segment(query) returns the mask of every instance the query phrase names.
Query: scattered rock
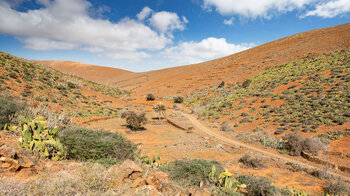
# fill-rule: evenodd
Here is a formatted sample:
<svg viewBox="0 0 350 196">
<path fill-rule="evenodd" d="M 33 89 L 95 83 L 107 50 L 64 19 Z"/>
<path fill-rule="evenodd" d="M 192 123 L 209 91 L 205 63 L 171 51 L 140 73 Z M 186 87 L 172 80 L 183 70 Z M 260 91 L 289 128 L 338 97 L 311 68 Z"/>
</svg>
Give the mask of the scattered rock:
<svg viewBox="0 0 350 196">
<path fill-rule="evenodd" d="M 126 180 L 130 180 L 131 179 L 127 179 L 130 177 L 134 179 L 135 179 L 141 176 L 142 168 L 138 165 L 134 163 L 134 162 L 130 160 L 126 160 L 120 167 L 115 170 L 115 174 L 117 177 L 115 184 L 120 184 L 124 181 Z M 138 173 L 140 174 L 137 174 Z"/>
<path fill-rule="evenodd" d="M 146 185 L 141 187 L 140 187 L 136 189 L 135 194 L 138 195 L 144 195 L 159 196 L 164 195 L 161 193 L 151 185 Z"/>
<path fill-rule="evenodd" d="M 132 183 L 132 187 L 134 188 L 146 185 L 146 183 L 144 179 L 140 177 L 140 178 L 135 179 Z"/>
<path fill-rule="evenodd" d="M 1 166 L 1 168 L 8 168 L 12 166 L 11 164 L 7 163 L 3 163 Z"/>
<path fill-rule="evenodd" d="M 12 147 L 9 147 L 5 145 L 4 145 L 0 147 L 0 156 L 3 156 L 15 159 L 17 158 L 17 154 L 16 150 Z"/>
<path fill-rule="evenodd" d="M 12 165 L 12 167 L 10 167 L 9 171 L 11 172 L 15 172 L 19 171 L 21 167 L 19 166 L 21 165 L 15 164 L 17 165 Z"/>
<path fill-rule="evenodd" d="M 197 190 L 191 195 L 196 196 L 211 196 L 211 193 L 207 190 L 209 189 L 204 188 L 206 189 L 201 190 Z"/>
<path fill-rule="evenodd" d="M 155 172 L 146 178 L 146 181 L 147 185 L 151 185 L 157 189 L 157 190 L 161 190 L 169 183 L 168 179 L 168 175 L 166 173 L 162 172 Z"/>
</svg>

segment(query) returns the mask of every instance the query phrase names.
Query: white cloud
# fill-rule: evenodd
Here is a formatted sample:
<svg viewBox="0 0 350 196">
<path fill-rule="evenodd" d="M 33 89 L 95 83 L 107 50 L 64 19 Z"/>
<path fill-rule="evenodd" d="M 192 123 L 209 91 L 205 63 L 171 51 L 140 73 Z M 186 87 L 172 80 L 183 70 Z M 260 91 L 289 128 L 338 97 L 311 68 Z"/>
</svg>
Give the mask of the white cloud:
<svg viewBox="0 0 350 196">
<path fill-rule="evenodd" d="M 133 59 L 146 57 L 150 56 L 146 52 L 164 49 L 168 44 L 172 43 L 172 39 L 171 32 L 175 30 L 183 30 L 185 27 L 185 23 L 179 19 L 176 13 L 166 12 L 154 12 L 150 20 L 153 18 L 153 25 L 158 28 L 160 32 L 155 31 L 148 25 L 141 21 L 135 19 L 125 18 L 115 23 L 110 21 L 91 17 L 88 12 L 92 7 L 91 3 L 86 0 L 37 0 L 43 7 L 39 9 L 34 9 L 23 12 L 13 9 L 7 1 L 0 0 L 0 33 L 16 36 L 25 43 L 25 47 L 36 50 L 71 49 L 76 48 L 98 53 L 115 58 Z M 150 14 L 150 8 L 145 7 L 137 16 L 138 19 L 147 18 Z M 163 16 L 163 20 L 158 17 Z"/>
<path fill-rule="evenodd" d="M 226 19 L 222 22 L 226 25 L 233 25 L 234 17 L 230 17 L 232 18 L 226 20 Z"/>
<path fill-rule="evenodd" d="M 149 20 L 151 26 L 158 30 L 162 33 L 166 33 L 168 32 L 170 33 L 174 31 L 175 30 L 184 30 L 185 28 L 185 24 L 188 22 L 186 18 L 183 18 L 182 21 L 176 13 L 175 13 L 163 11 L 155 13 L 154 13 Z"/>
<path fill-rule="evenodd" d="M 188 63 L 197 63 L 208 60 L 229 55 L 240 51 L 245 50 L 255 45 L 253 44 L 242 44 L 236 45 L 231 43 L 227 43 L 226 38 L 218 38 L 210 37 L 199 42 L 184 42 L 176 46 L 168 48 L 162 53 L 166 57 L 177 61 L 185 64 Z"/>
<path fill-rule="evenodd" d="M 334 17 L 338 15 L 344 14 L 350 12 L 350 0 L 332 0 L 332 1 L 321 3 L 317 5 L 315 9 L 307 12 L 304 16 L 318 16 L 326 18 L 330 18 Z"/>
<path fill-rule="evenodd" d="M 284 13 L 299 8 L 299 9 L 310 3 L 316 0 L 243 0 L 245 1 L 237 0 L 204 0 L 203 7 L 211 9 L 209 8 L 215 7 L 218 12 L 223 15 L 239 15 L 243 17 L 248 18 L 254 19 L 258 17 L 267 18 L 271 18 L 274 14 L 279 13 Z"/>
<path fill-rule="evenodd" d="M 138 20 L 142 20 L 141 21 L 148 17 L 153 11 L 152 9 L 146 6 L 146 7 L 143 8 L 141 12 L 137 14 L 137 16 Z"/>
<path fill-rule="evenodd" d="M 26 38 L 22 40 L 25 44 L 25 46 L 23 47 L 36 50 L 70 50 L 75 48 L 77 46 L 74 44 L 68 43 L 52 40 L 45 38 L 40 38 L 33 37 L 29 38 Z"/>
</svg>

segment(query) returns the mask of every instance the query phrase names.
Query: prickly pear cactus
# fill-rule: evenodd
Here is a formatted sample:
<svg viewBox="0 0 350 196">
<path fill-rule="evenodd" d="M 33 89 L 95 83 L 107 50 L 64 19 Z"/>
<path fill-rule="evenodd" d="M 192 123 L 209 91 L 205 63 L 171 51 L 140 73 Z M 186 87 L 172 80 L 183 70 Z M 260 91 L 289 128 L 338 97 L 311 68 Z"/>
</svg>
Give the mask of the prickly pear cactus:
<svg viewBox="0 0 350 196">
<path fill-rule="evenodd" d="M 19 127 L 21 136 L 18 142 L 19 146 L 26 149 L 30 152 L 37 153 L 41 156 L 47 158 L 54 160 L 61 160 L 65 158 L 65 150 L 63 145 L 60 141 L 57 135 L 58 127 L 51 129 L 47 129 L 47 121 L 42 117 L 38 117 L 31 121 L 23 117 L 19 117 L 21 124 Z"/>
</svg>

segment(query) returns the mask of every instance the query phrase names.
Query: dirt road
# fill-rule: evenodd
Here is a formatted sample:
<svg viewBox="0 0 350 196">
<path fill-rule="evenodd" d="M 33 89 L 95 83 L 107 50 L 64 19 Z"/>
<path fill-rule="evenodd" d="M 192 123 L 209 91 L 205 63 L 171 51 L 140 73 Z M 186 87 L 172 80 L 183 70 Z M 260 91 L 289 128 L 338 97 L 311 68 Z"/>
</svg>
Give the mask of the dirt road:
<svg viewBox="0 0 350 196">
<path fill-rule="evenodd" d="M 246 148 L 246 149 L 260 153 L 265 155 L 279 160 L 283 162 L 290 162 L 301 166 L 305 168 L 312 169 L 320 169 L 319 165 L 315 166 L 306 160 L 302 161 L 294 159 L 291 157 L 276 153 L 271 152 L 263 149 L 263 148 L 256 147 L 228 137 L 217 131 L 209 128 L 204 125 L 193 116 L 192 115 L 181 112 L 181 113 L 189 119 L 197 130 L 207 135 L 215 138 L 229 145 L 233 145 L 233 146 Z M 333 171 L 328 171 L 328 173 L 336 177 L 340 177 L 346 181 L 350 181 L 350 177 L 344 174 L 340 174 L 335 172 L 335 170 L 331 170 Z"/>
</svg>

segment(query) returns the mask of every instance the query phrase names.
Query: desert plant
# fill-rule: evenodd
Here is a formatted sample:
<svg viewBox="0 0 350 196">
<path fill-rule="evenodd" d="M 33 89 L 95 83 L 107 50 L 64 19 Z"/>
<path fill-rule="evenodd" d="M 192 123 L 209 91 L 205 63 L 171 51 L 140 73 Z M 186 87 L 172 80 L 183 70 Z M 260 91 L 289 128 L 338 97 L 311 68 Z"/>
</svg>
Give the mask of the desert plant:
<svg viewBox="0 0 350 196">
<path fill-rule="evenodd" d="M 174 103 L 182 103 L 184 100 L 185 99 L 181 96 L 177 96 L 172 99 L 174 99 Z"/>
<path fill-rule="evenodd" d="M 153 109 L 156 113 L 157 111 L 159 121 L 161 118 L 162 117 L 166 117 L 166 105 L 160 102 L 158 103 L 157 104 L 153 106 Z"/>
<path fill-rule="evenodd" d="M 51 129 L 47 129 L 47 121 L 44 120 L 44 117 L 38 117 L 31 121 L 21 115 L 19 118 L 21 122 L 20 127 L 19 125 L 18 130 L 21 136 L 18 142 L 18 145 L 23 148 L 30 152 L 38 153 L 41 157 L 45 157 L 54 160 L 61 160 L 65 158 L 65 150 L 63 145 L 57 135 L 58 127 Z"/>
<path fill-rule="evenodd" d="M 126 122 L 129 128 L 133 131 L 138 131 L 143 129 L 142 123 L 143 124 L 147 122 L 147 119 L 144 112 L 137 114 L 133 111 L 129 111 L 124 113 L 123 113 L 121 117 L 124 118 L 126 118 Z"/>
<path fill-rule="evenodd" d="M 217 174 L 215 165 L 212 166 L 212 170 L 209 174 L 209 178 L 210 182 L 214 183 L 218 188 L 226 194 L 231 195 L 233 194 L 231 193 L 235 193 L 241 188 L 246 188 L 246 185 L 241 183 L 233 177 L 231 173 L 230 173 L 226 168 L 224 172 L 218 173 Z"/>
<path fill-rule="evenodd" d="M 221 123 L 221 125 L 220 130 L 226 132 L 230 132 L 234 131 L 234 125 L 233 125 L 227 121 L 225 121 Z"/>
<path fill-rule="evenodd" d="M 197 159 L 193 159 L 195 160 L 175 160 L 175 161 L 168 164 L 167 167 L 163 168 L 163 170 L 167 171 L 169 174 L 170 178 L 179 184 L 185 187 L 190 186 L 195 186 L 199 187 L 201 183 L 209 183 L 209 179 L 208 179 L 210 171 L 211 173 L 212 167 L 214 164 L 218 173 L 220 173 L 224 171 L 224 170 L 220 164 L 218 162 L 214 161 L 209 161 Z"/>
<path fill-rule="evenodd" d="M 90 161 L 104 163 L 104 165 L 109 166 L 127 159 L 133 159 L 138 156 L 136 154 L 137 149 L 136 145 L 118 133 L 106 131 L 101 130 L 97 131 L 89 129 L 77 127 L 69 127 L 64 129 L 59 132 L 59 136 L 61 141 L 65 147 L 67 152 L 67 159 L 74 159 L 82 161 Z"/>
<path fill-rule="evenodd" d="M 147 95 L 146 100 L 149 101 L 154 101 L 156 99 L 154 95 L 150 93 L 148 94 Z"/>
</svg>

